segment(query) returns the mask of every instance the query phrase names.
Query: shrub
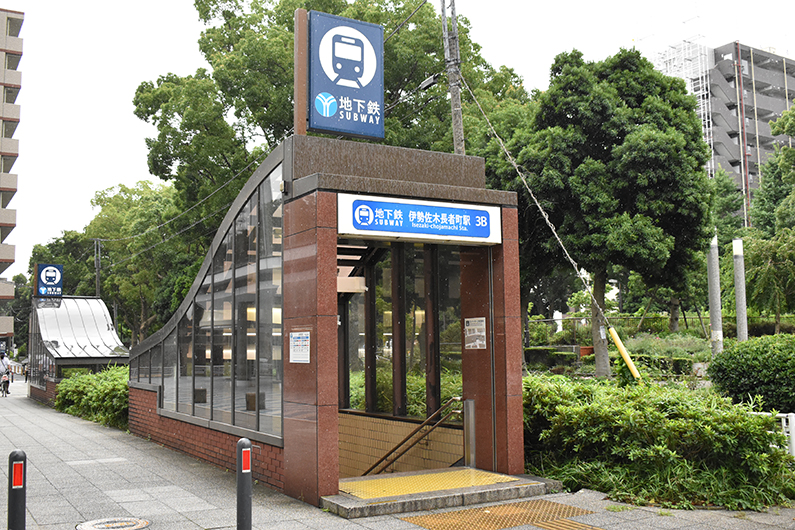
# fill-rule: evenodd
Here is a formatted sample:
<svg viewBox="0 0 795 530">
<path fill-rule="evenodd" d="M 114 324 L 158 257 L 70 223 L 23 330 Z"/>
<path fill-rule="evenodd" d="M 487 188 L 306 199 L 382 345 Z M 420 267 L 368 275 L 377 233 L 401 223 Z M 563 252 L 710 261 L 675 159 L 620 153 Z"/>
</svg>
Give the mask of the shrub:
<svg viewBox="0 0 795 530">
<path fill-rule="evenodd" d="M 55 402 L 55 409 L 64 412 L 106 425 L 123 429 L 127 429 L 129 408 L 128 399 L 128 387 L 129 371 L 127 366 L 111 366 L 97 374 L 83 373 L 78 372 L 60 382 Z"/>
<path fill-rule="evenodd" d="M 407 391 L 407 415 L 411 417 L 426 417 L 426 395 L 425 374 L 407 373 L 406 381 Z M 393 403 L 393 391 L 391 370 L 386 367 L 378 367 L 376 381 L 377 405 L 377 411 L 392 413 Z M 462 376 L 460 371 L 442 370 L 441 377 L 441 399 L 443 404 L 453 397 L 462 396 Z M 365 410 L 365 385 L 364 372 L 353 372 L 350 379 L 350 409 Z"/>
<path fill-rule="evenodd" d="M 554 323 L 543 322 L 543 316 L 539 315 L 531 315 L 527 323 L 526 338 L 526 346 L 542 346 L 549 343 L 551 330 L 554 330 Z"/>
<path fill-rule="evenodd" d="M 783 412 L 795 412 L 795 335 L 773 335 L 754 338 L 741 342 L 733 342 L 719 355 L 713 360 L 708 369 L 708 373 L 716 388 L 737 402 L 745 402 L 753 400 L 758 396 L 762 398 L 762 404 L 766 410 L 775 410 Z"/>
<path fill-rule="evenodd" d="M 750 405 L 738 405 L 709 391 L 691 391 L 682 386 L 632 385 L 621 388 L 605 381 L 573 381 L 563 377 L 527 376 L 524 380 L 525 443 L 528 472 L 561 480 L 570 490 L 586 487 L 605 492 L 614 500 L 643 504 L 652 503 L 681 508 L 697 506 L 720 505 L 733 509 L 761 510 L 766 505 L 786 503 L 795 496 L 795 475 L 792 469 L 793 459 L 785 452 L 786 441 L 782 433 L 775 431 L 776 421 L 770 417 L 750 415 Z"/>
</svg>

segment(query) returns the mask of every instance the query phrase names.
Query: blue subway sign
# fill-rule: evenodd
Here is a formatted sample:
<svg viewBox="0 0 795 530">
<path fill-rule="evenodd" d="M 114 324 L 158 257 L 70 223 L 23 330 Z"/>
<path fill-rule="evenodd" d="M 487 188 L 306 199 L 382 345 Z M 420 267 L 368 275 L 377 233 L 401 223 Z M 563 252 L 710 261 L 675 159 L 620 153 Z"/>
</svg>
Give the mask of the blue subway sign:
<svg viewBox="0 0 795 530">
<path fill-rule="evenodd" d="M 63 293 L 63 265 L 38 264 L 36 268 L 37 282 L 36 297 L 61 297 Z"/>
<path fill-rule="evenodd" d="M 450 203 L 343 194 L 338 194 L 338 234 L 374 239 L 421 241 L 456 242 L 466 244 L 501 244 L 501 207 Z"/>
<path fill-rule="evenodd" d="M 309 113 L 308 130 L 365 138 L 384 139 L 384 113 L 383 26 L 345 18 L 315 11 L 309 11 Z"/>
</svg>

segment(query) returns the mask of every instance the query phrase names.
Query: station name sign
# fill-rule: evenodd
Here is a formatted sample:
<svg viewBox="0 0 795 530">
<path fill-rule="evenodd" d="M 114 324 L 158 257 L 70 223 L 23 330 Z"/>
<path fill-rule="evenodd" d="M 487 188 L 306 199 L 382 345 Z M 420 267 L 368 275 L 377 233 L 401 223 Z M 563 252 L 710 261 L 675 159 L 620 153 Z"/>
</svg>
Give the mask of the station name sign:
<svg viewBox="0 0 795 530">
<path fill-rule="evenodd" d="M 338 133 L 350 136 L 380 140 L 384 138 L 384 105 L 383 30 L 382 26 L 314 11 L 308 13 L 309 31 L 309 62 L 308 127 L 311 131 Z"/>
<path fill-rule="evenodd" d="M 371 239 L 449 242 L 490 245 L 501 243 L 501 207 L 416 200 L 345 194 L 338 194 L 338 234 Z"/>
</svg>

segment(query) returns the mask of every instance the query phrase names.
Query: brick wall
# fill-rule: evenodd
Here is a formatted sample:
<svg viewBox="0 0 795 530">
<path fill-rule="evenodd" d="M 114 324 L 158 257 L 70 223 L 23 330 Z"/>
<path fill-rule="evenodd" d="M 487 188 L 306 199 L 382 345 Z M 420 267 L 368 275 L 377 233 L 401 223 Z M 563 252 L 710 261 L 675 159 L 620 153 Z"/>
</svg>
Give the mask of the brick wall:
<svg viewBox="0 0 795 530">
<path fill-rule="evenodd" d="M 46 405 L 52 407 L 54 403 L 57 393 L 57 382 L 51 381 L 46 381 L 46 390 L 37 387 L 31 384 L 29 386 L 29 397 Z"/>
<path fill-rule="evenodd" d="M 129 431 L 136 435 L 149 438 L 155 442 L 225 469 L 235 470 L 238 437 L 233 435 L 157 415 L 157 392 L 129 387 Z M 284 480 L 283 449 L 258 442 L 252 442 L 252 468 L 253 478 L 283 492 Z"/>
</svg>

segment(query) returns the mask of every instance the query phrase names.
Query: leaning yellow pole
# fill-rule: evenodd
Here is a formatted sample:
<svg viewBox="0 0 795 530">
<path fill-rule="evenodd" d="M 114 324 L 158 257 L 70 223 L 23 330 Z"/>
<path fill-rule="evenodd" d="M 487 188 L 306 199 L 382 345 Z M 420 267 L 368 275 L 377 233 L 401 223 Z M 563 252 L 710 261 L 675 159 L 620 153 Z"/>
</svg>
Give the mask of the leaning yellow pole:
<svg viewBox="0 0 795 530">
<path fill-rule="evenodd" d="M 616 330 L 611 326 L 609 326 L 608 330 L 624 361 L 627 365 L 631 373 L 636 380 L 640 380 L 640 375 L 629 355 L 620 338 Z"/>
</svg>

